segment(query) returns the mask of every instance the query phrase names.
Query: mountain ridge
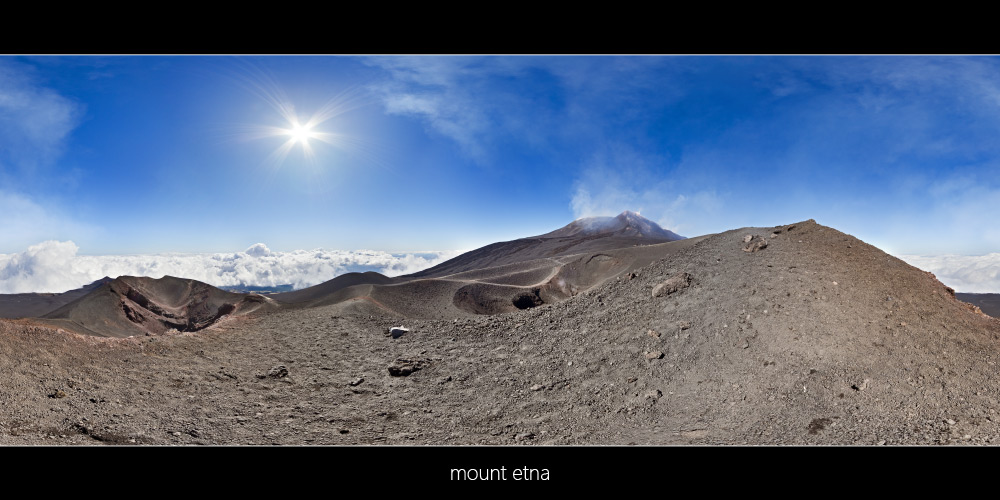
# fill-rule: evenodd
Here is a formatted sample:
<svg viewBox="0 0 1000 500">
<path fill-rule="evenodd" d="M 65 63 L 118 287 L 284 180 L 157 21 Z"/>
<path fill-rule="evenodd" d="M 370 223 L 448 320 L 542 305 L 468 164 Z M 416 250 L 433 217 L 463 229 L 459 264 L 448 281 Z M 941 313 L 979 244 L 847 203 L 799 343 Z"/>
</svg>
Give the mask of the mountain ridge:
<svg viewBox="0 0 1000 500">
<path fill-rule="evenodd" d="M 657 224 L 633 212 L 626 211 L 617 216 L 578 219 L 560 228 L 545 234 L 490 244 L 465 253 L 430 268 L 404 276 L 408 278 L 435 277 L 471 270 L 513 263 L 518 261 L 559 257 L 580 253 L 676 241 L 684 238 L 662 228 Z"/>
</svg>

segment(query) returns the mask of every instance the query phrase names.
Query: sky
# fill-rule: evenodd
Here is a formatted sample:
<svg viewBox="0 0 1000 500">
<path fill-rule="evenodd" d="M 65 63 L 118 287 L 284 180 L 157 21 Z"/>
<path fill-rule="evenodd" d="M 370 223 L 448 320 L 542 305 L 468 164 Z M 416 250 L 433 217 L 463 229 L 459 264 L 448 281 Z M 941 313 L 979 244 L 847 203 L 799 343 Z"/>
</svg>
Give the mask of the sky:
<svg viewBox="0 0 1000 500">
<path fill-rule="evenodd" d="M 1000 213 L 1000 60 L 994 57 L 918 56 L 724 56 L 265 56 L 0 56 L 0 293 L 66 290 L 109 274 L 172 273 L 217 284 L 312 285 L 349 270 L 377 270 L 391 274 L 410 272 L 482 245 L 549 232 L 579 217 L 636 211 L 684 237 L 749 226 L 771 226 L 811 219 L 855 236 L 924 269 L 962 292 L 1000 292 L 1000 229 L 990 214 Z"/>
</svg>

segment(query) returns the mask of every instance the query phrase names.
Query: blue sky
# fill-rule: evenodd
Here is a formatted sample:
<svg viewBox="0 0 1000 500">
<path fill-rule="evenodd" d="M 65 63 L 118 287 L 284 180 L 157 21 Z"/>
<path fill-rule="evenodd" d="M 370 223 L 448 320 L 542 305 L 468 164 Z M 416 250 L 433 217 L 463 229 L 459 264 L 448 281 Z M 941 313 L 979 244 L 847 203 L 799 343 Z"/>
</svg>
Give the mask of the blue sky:
<svg viewBox="0 0 1000 500">
<path fill-rule="evenodd" d="M 73 241 L 82 255 L 239 251 L 261 241 L 274 251 L 310 249 L 373 249 L 397 252 L 458 250 L 554 230 L 578 217 L 636 210 L 679 234 L 691 236 L 741 227 L 776 225 L 812 218 L 899 255 L 982 255 L 1000 251 L 1000 228 L 991 221 L 1000 210 L 1000 179 L 996 166 L 1000 145 L 1000 59 L 989 57 L 324 57 L 0 57 L 0 243 L 0 254 L 17 253 L 46 240 Z M 290 129 L 289 116 L 305 121 L 320 111 L 326 119 L 311 130 L 331 140 L 307 139 L 312 157 L 296 142 L 283 158 L 275 154 L 290 136 L 263 136 L 269 127 Z"/>
</svg>

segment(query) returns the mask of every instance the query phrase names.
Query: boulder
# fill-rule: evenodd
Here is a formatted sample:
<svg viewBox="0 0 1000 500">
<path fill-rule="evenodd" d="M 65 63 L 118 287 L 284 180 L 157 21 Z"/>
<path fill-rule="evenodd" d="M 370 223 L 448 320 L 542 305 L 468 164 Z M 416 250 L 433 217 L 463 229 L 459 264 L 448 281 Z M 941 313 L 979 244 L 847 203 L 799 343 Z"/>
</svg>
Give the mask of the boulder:
<svg viewBox="0 0 1000 500">
<path fill-rule="evenodd" d="M 418 358 L 411 359 L 407 358 L 398 358 L 388 367 L 388 371 L 391 376 L 407 376 L 429 365 L 429 360 Z"/>
<path fill-rule="evenodd" d="M 278 365 L 270 369 L 267 376 L 271 378 L 284 378 L 288 376 L 289 372 L 286 366 L 282 365 Z"/>
<path fill-rule="evenodd" d="M 686 272 L 682 272 L 657 285 L 652 291 L 652 297 L 659 297 L 671 294 L 690 286 L 693 280 L 693 276 Z"/>
<path fill-rule="evenodd" d="M 752 253 L 767 247 L 767 241 L 762 237 L 758 235 L 754 235 L 750 240 L 744 239 L 745 244 L 742 251 Z"/>
</svg>

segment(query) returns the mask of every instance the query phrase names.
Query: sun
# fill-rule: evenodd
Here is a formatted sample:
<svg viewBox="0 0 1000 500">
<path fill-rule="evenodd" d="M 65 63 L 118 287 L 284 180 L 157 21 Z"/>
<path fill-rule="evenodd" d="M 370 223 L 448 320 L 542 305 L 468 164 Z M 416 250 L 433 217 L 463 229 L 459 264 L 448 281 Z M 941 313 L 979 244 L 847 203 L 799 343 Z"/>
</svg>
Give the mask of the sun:
<svg viewBox="0 0 1000 500">
<path fill-rule="evenodd" d="M 285 116 L 287 123 L 286 127 L 277 127 L 271 128 L 271 135 L 286 136 L 287 140 L 269 157 L 275 161 L 281 162 L 295 146 L 300 146 L 307 159 L 314 160 L 316 153 L 310 141 L 314 139 L 325 143 L 334 144 L 337 135 L 321 131 L 314 128 L 323 120 L 319 120 L 314 116 L 304 122 L 292 113 L 291 107 L 289 104 Z"/>
<path fill-rule="evenodd" d="M 285 131 L 286 135 L 290 136 L 293 143 L 302 143 L 304 146 L 308 144 L 309 139 L 316 137 L 316 133 L 312 131 L 312 126 L 308 124 L 306 125 L 300 125 L 297 123 L 293 123 L 292 128 Z"/>
<path fill-rule="evenodd" d="M 249 74 L 236 76 L 237 83 L 252 94 L 267 103 L 277 114 L 277 121 L 272 125 L 248 125 L 241 137 L 249 140 L 282 138 L 280 145 L 268 155 L 264 162 L 275 167 L 285 161 L 293 150 L 300 149 L 307 161 L 314 164 L 318 161 L 316 147 L 323 148 L 327 145 L 340 149 L 359 149 L 364 142 L 346 133 L 334 132 L 329 128 L 344 128 L 348 124 L 340 117 L 346 113 L 367 105 L 370 95 L 359 87 L 351 87 L 331 97 L 311 114 L 301 114 L 272 76 L 262 69 L 251 66 L 244 68 Z"/>
</svg>

